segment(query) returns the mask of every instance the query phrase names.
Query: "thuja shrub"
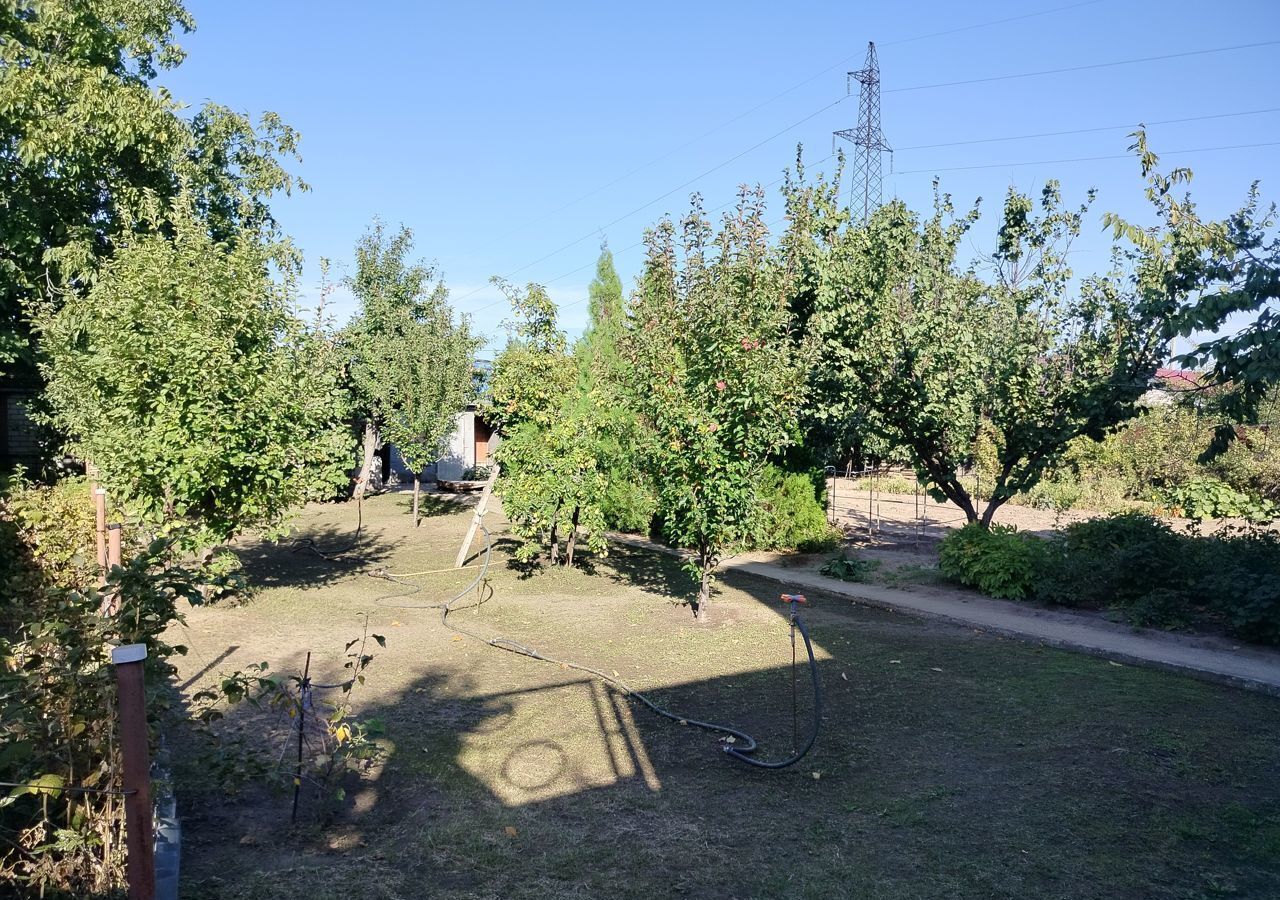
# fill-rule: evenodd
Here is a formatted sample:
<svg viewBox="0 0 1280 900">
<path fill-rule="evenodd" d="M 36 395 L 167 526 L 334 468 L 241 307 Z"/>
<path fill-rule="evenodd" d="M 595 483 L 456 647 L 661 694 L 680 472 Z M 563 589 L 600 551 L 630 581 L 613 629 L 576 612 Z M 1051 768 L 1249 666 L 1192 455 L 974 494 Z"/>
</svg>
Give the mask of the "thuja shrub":
<svg viewBox="0 0 1280 900">
<path fill-rule="evenodd" d="M 91 498 L 83 481 L 70 481 L 50 488 L 10 483 L 0 505 L 0 779 L 24 785 L 0 794 L 0 880 L 18 886 L 20 894 L 75 897 L 108 895 L 123 886 L 123 813 L 120 797 L 109 792 L 120 790 L 115 684 L 109 653 L 112 645 L 142 643 L 148 647 L 148 684 L 155 689 L 171 669 L 167 659 L 184 648 L 167 645 L 160 635 L 180 617 L 179 603 L 197 602 L 201 596 L 192 573 L 177 562 L 168 543 L 158 542 L 130 549 L 129 559 L 103 582 L 96 566 Z M 98 614 L 104 590 L 119 595 L 120 612 L 108 618 Z M 163 709 L 164 697 L 158 693 L 147 701 L 153 713 Z M 108 794 L 66 791 L 66 787 L 98 789 Z"/>
<path fill-rule="evenodd" d="M 764 470 L 757 489 L 758 504 L 756 535 L 753 546 L 764 549 L 796 549 L 806 552 L 823 552 L 839 546 L 841 534 L 828 521 L 823 497 L 824 483 L 822 477 L 806 473 L 788 473 L 770 464 Z"/>
</svg>

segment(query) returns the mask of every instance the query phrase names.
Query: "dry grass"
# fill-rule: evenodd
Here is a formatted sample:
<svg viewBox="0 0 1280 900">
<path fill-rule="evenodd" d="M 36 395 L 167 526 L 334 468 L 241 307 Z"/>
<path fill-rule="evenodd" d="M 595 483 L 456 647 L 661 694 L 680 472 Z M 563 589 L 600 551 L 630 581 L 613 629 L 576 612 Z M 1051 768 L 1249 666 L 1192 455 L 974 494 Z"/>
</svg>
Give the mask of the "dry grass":
<svg viewBox="0 0 1280 900">
<path fill-rule="evenodd" d="M 408 526 L 404 497 L 390 495 L 367 504 L 365 562 L 334 565 L 284 547 L 245 546 L 251 571 L 266 586 L 245 606 L 195 610 L 180 641 L 193 647 L 182 682 L 264 658 L 280 669 L 297 668 L 309 648 L 321 679 L 332 673 L 365 614 L 389 643 L 373 664 L 361 703 L 387 723 L 388 763 L 355 792 L 337 820 L 290 831 L 287 798 L 251 794 L 229 799 L 190 760 L 177 771 L 185 828 L 185 898 L 320 900 L 343 897 L 666 897 L 1280 897 L 1280 703 L 1273 699 L 820 598 L 811 617 L 829 700 L 819 745 L 800 766 L 774 774 L 750 770 L 723 757 L 711 735 L 658 719 L 577 673 L 454 638 L 431 611 L 390 608 L 375 598 L 399 587 L 367 576 L 368 564 L 406 573 L 449 566 L 467 517 L 442 510 L 416 531 Z M 790 647 L 773 585 L 733 576 L 720 590 L 709 627 L 694 626 L 682 605 L 690 586 L 673 560 L 622 549 L 584 571 L 522 572 L 497 554 L 490 602 L 459 617 L 468 626 L 614 671 L 690 715 L 729 721 L 758 735 L 765 755 L 785 755 L 792 741 Z M 319 506 L 304 514 L 302 532 L 339 544 L 354 523 L 351 509 Z M 466 582 L 466 573 L 425 576 L 409 603 L 438 601 Z"/>
</svg>

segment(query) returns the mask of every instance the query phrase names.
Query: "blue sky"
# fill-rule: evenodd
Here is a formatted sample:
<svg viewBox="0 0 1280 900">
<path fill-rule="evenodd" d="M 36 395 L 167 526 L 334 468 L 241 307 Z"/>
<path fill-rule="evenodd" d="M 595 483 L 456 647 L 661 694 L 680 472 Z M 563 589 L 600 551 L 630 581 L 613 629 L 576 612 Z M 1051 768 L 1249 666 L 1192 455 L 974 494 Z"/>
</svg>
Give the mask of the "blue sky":
<svg viewBox="0 0 1280 900">
<path fill-rule="evenodd" d="M 981 196 L 986 213 L 969 252 L 987 251 L 999 204 L 1010 184 L 1036 193 L 1047 178 L 1059 178 L 1068 200 L 1098 188 L 1093 220 L 1076 246 L 1077 271 L 1106 267 L 1108 241 L 1098 221 L 1107 209 L 1141 219 L 1146 209 L 1136 165 L 1130 158 L 1020 165 L 1014 163 L 1123 155 L 1132 124 L 1280 108 L 1280 44 L 1042 76 L 919 89 L 923 86 L 1280 40 L 1280 4 L 1272 0 L 1141 2 L 1137 0 L 871 3 L 517 3 L 461 4 L 203 0 L 189 4 L 199 27 L 181 40 L 189 59 L 161 79 L 179 99 L 195 106 L 210 98 L 252 115 L 275 110 L 303 134 L 300 174 L 314 190 L 275 203 L 278 219 L 307 256 L 306 285 L 313 292 L 322 255 L 345 267 L 355 242 L 374 216 L 412 227 L 420 255 L 440 265 L 456 305 L 499 345 L 507 307 L 486 279 L 495 274 L 547 283 L 572 334 L 585 322 L 587 287 L 601 240 L 607 238 L 627 286 L 638 272 L 642 231 L 664 213 L 680 214 L 696 189 L 711 208 L 731 200 L 737 184 L 775 182 L 802 141 L 811 164 L 832 153 L 831 131 L 856 124 L 857 97 L 846 97 L 846 70 L 860 67 L 869 40 L 877 41 L 882 71 L 884 133 L 897 151 L 883 190 L 919 209 L 929 208 L 933 173 L 962 207 Z M 1240 205 L 1252 180 L 1261 179 L 1264 199 L 1280 199 L 1280 146 L 1170 155 L 1166 162 L 1194 168 L 1193 194 L 1206 212 L 1221 215 Z M 1280 142 L 1280 111 L 1150 126 L 1156 151 Z M 909 147 L 1119 125 L 1088 133 L 921 149 Z M 351 312 L 350 298 L 338 295 L 339 314 Z"/>
</svg>

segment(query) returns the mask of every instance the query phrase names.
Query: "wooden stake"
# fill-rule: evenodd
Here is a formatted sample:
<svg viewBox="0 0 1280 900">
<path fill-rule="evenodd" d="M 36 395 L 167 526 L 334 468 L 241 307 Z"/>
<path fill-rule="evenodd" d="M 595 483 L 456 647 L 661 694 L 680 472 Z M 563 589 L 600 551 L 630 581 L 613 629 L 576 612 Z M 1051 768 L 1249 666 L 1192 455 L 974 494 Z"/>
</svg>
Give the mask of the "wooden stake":
<svg viewBox="0 0 1280 900">
<path fill-rule="evenodd" d="M 122 566 L 121 533 L 122 526 L 118 523 L 113 523 L 106 526 L 107 538 L 107 573 L 113 567 Z M 114 588 L 104 594 L 100 608 L 100 614 L 105 616 L 113 615 L 119 611 L 120 603 L 119 594 Z"/>
<path fill-rule="evenodd" d="M 92 491 L 95 507 L 95 520 L 97 559 L 104 581 L 109 570 L 106 530 L 106 493 L 103 488 L 95 486 Z"/>
<path fill-rule="evenodd" d="M 460 549 L 455 562 L 455 568 L 461 568 L 466 560 L 467 555 L 476 533 L 487 510 L 489 500 L 499 473 L 499 467 L 495 462 L 491 469 L 490 475 L 483 489 L 477 505 L 476 511 L 464 541 Z"/>
<path fill-rule="evenodd" d="M 147 654 L 146 644 L 133 644 L 112 649 L 112 661 L 116 668 L 118 691 L 119 733 L 123 764 L 123 785 L 125 792 L 127 869 L 128 893 L 129 900 L 155 900 L 155 874 L 149 748 L 145 703 L 144 662 Z"/>
</svg>

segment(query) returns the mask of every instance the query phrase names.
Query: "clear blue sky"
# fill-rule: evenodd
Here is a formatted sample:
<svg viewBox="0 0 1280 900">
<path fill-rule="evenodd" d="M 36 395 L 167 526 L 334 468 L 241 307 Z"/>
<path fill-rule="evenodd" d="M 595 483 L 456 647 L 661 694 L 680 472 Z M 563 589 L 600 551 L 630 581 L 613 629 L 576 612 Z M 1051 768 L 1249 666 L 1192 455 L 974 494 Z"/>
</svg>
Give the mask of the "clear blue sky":
<svg viewBox="0 0 1280 900">
<path fill-rule="evenodd" d="M 831 132 L 857 122 L 857 96 L 818 112 L 846 95 L 845 71 L 861 66 L 868 39 L 878 42 L 883 79 L 883 129 L 894 148 L 1110 126 L 1112 130 L 1023 140 L 897 151 L 884 192 L 927 210 L 934 172 L 962 207 L 981 195 L 986 213 L 969 249 L 986 250 L 999 204 L 1010 183 L 1030 192 L 1056 176 L 1070 200 L 1098 187 L 1094 221 L 1077 245 L 1077 271 L 1105 267 L 1107 240 L 1097 221 L 1106 209 L 1143 217 L 1142 183 L 1132 159 L 1027 165 L 1012 163 L 1124 154 L 1131 124 L 1280 107 L 1280 45 L 1042 76 L 915 90 L 903 88 L 1280 40 L 1280 3 L 1270 0 L 1141 2 L 1137 0 L 993 2 L 837 3 L 511 3 L 467 4 L 201 0 L 189 4 L 199 27 L 181 40 L 189 59 L 161 79 L 180 100 L 196 106 L 208 97 L 251 114 L 276 111 L 303 134 L 300 174 L 314 190 L 274 204 L 279 219 L 307 256 L 306 285 L 313 292 L 320 256 L 346 266 L 354 243 L 374 216 L 412 227 L 421 256 L 439 263 L 455 301 L 499 345 L 507 308 L 486 280 L 496 274 L 547 283 L 572 334 L 584 324 L 586 291 L 601 238 L 608 238 L 627 286 L 638 272 L 642 230 L 664 213 L 680 214 L 696 189 L 710 208 L 729 201 L 737 184 L 778 180 L 801 141 L 811 162 L 831 154 Z M 1280 146 L 1167 156 L 1167 162 L 1195 169 L 1194 194 L 1206 212 L 1222 215 L 1239 205 L 1252 179 L 1263 180 L 1263 198 L 1280 200 Z M 1157 152 L 1280 141 L 1280 112 L 1149 127 Z M 645 205 L 740 154 L 739 158 L 653 204 Z M 742 152 L 809 116 L 813 117 L 747 153 Z M 350 297 L 339 298 L 339 312 L 350 313 Z"/>
</svg>

